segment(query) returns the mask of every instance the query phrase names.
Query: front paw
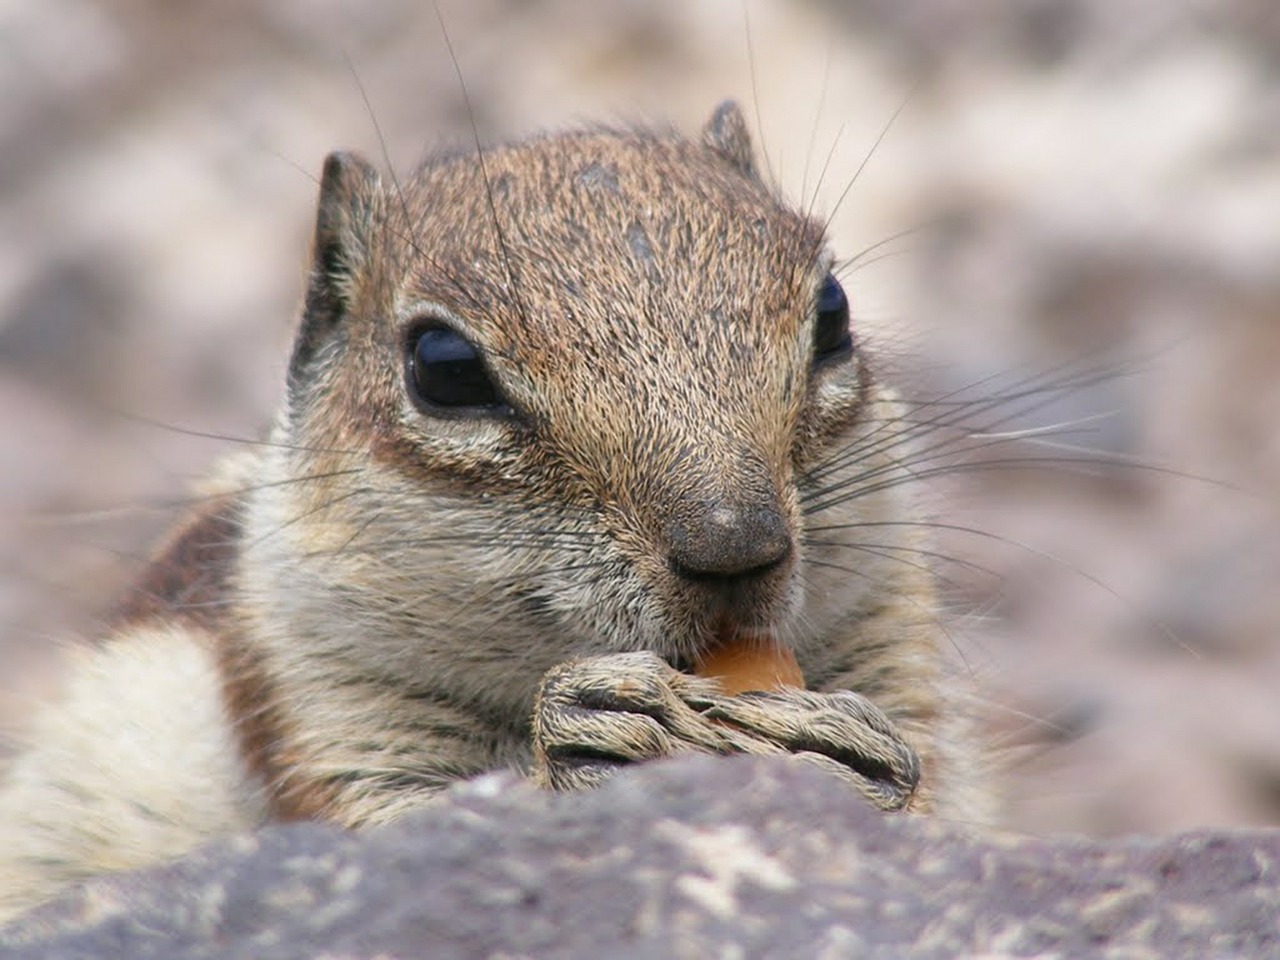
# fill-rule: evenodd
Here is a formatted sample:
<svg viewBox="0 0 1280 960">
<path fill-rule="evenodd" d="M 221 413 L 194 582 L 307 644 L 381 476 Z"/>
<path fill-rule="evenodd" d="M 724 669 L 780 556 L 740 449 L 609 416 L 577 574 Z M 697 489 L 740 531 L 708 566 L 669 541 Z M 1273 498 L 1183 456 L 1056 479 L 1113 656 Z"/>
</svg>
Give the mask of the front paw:
<svg viewBox="0 0 1280 960">
<path fill-rule="evenodd" d="M 851 691 L 821 693 L 785 687 L 776 691 L 744 693 L 734 697 L 720 697 L 704 709 L 702 716 L 758 738 L 764 739 L 805 760 L 817 764 L 847 782 L 876 807 L 890 812 L 905 809 L 914 795 L 920 778 L 919 756 L 888 717 L 866 698 Z"/>
<path fill-rule="evenodd" d="M 687 753 L 782 753 L 783 749 L 748 733 L 743 727 L 716 722 L 704 713 L 707 704 L 725 699 L 717 695 L 715 682 L 680 673 L 652 652 L 609 654 L 555 666 L 545 675 L 533 714 L 534 778 L 541 785 L 559 790 L 578 789 L 596 786 L 623 765 Z"/>
</svg>

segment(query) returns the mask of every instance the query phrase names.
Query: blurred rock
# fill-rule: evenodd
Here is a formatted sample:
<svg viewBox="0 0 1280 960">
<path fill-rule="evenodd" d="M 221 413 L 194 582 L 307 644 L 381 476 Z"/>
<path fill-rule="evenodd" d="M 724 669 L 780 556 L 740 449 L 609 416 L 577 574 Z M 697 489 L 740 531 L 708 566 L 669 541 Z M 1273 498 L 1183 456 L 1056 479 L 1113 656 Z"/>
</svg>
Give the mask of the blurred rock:
<svg viewBox="0 0 1280 960">
<path fill-rule="evenodd" d="M 1260 956 L 1280 950 L 1275 918 L 1280 906 L 1280 834 L 1212 833 L 1107 842 L 976 836 L 945 822 L 877 816 L 831 779 L 797 764 L 736 759 L 679 761 L 641 767 L 592 794 L 550 797 L 507 778 L 490 777 L 451 792 L 439 805 L 407 822 L 358 836 L 315 825 L 285 826 L 218 845 L 170 868 L 97 883 L 0 933 L 0 945 L 13 960 L 68 960 L 106 956 L 283 960 L 287 958 L 464 957 L 780 958 L 1014 956 Z"/>
</svg>

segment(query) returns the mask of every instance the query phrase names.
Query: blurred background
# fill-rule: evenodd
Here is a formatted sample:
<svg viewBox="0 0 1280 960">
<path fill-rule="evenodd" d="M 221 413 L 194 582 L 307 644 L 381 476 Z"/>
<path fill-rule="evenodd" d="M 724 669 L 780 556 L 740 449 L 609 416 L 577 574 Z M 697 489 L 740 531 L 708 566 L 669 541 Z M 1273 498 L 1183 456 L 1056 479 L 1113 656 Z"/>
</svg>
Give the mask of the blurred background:
<svg viewBox="0 0 1280 960">
<path fill-rule="evenodd" d="M 1001 447 L 1001 456 L 1092 456 L 1098 463 L 1032 471 L 971 469 L 930 486 L 941 551 L 966 563 L 943 563 L 956 648 L 989 710 L 1012 827 L 1037 833 L 1152 831 L 1210 824 L 1280 824 L 1280 47 L 1280 9 L 1270 0 L 865 0 L 439 1 L 470 101 L 467 105 L 433 5 L 422 1 L 0 0 L 0 726 L 12 723 L 56 676 L 56 650 L 93 632 L 195 481 L 240 438 L 258 437 L 276 401 L 305 271 L 316 175 L 328 149 L 353 147 L 402 171 L 437 145 L 509 137 L 588 119 L 665 121 L 692 132 L 725 95 L 744 101 L 767 166 L 789 197 L 831 214 L 837 251 L 865 255 L 846 277 L 861 335 L 909 394 L 1005 392 L 1073 377 L 1074 387 L 1001 408 L 999 430 L 1061 429 Z"/>
</svg>

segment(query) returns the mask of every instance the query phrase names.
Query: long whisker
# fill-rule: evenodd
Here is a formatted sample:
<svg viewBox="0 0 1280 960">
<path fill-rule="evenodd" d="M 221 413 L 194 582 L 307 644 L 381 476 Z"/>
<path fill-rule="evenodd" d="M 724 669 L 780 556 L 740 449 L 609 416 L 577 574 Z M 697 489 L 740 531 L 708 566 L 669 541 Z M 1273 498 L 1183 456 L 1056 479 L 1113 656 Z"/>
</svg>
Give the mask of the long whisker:
<svg viewBox="0 0 1280 960">
<path fill-rule="evenodd" d="M 827 232 L 844 201 L 876 152 L 914 95 L 916 89 L 914 85 L 907 93 L 886 122 L 858 165 L 824 222 L 823 227 L 823 233 Z"/>
<path fill-rule="evenodd" d="M 764 135 L 760 109 L 761 100 L 758 87 L 758 66 L 754 51 L 748 3 L 744 0 L 742 7 L 744 34 L 748 58 L 752 96 L 752 105 L 757 134 L 765 171 L 776 183 L 777 178 L 768 152 L 767 139 Z"/>
<path fill-rule="evenodd" d="M 967 433 L 949 435 L 928 447 L 912 450 L 908 460 L 889 459 L 883 463 L 875 463 L 877 455 L 886 456 L 893 449 L 910 444 L 921 434 L 937 432 L 941 427 L 952 426 L 968 421 L 976 410 L 981 413 L 1004 402 L 1007 408 L 1005 416 L 998 418 L 992 426 L 1000 426 L 1012 420 L 1027 416 L 1053 401 L 1058 393 L 1067 386 L 1042 386 L 1015 394 L 1035 398 L 1035 402 L 1014 406 L 1007 403 L 1008 396 L 993 400 L 975 401 L 973 407 L 944 408 L 936 417 L 917 421 L 904 417 L 885 422 L 906 425 L 879 438 L 880 428 L 875 429 L 867 439 L 847 447 L 820 469 L 808 475 L 810 482 L 825 476 L 856 460 L 867 460 L 872 464 L 855 477 L 841 479 L 835 485 L 809 490 L 805 498 L 809 501 L 839 489 L 847 489 L 851 484 L 903 469 L 906 463 L 920 464 L 947 454 L 954 455 L 969 441 Z M 1075 390 L 1077 381 L 1069 381 L 1069 386 Z"/>
<path fill-rule="evenodd" d="M 834 39 L 828 36 L 824 63 L 823 74 L 818 101 L 810 133 L 810 137 L 805 156 L 800 195 L 806 218 L 811 215 L 813 204 L 817 197 L 831 161 L 835 146 L 839 139 L 838 133 L 827 156 L 811 197 L 808 193 L 808 181 L 819 125 L 825 106 L 829 86 L 834 44 Z"/>
<path fill-rule="evenodd" d="M 1099 578 L 1076 565 L 1050 552 L 1037 548 L 1017 539 L 966 525 L 932 521 L 897 520 L 893 521 L 862 521 L 818 526 L 811 528 L 814 533 L 840 530 L 885 527 L 925 528 L 960 533 L 1009 545 L 1059 566 L 1102 590 L 1144 621 L 1158 630 L 1169 642 L 1198 659 L 1200 655 L 1196 649 L 1179 638 L 1174 630 L 1160 619 L 1144 613 L 1133 603 Z"/>
<path fill-rule="evenodd" d="M 973 672 L 961 646 L 940 616 L 938 610 L 926 605 L 910 595 L 900 595 L 900 598 L 926 616 L 929 622 L 936 626 L 946 637 L 967 670 Z M 826 560 L 810 559 L 808 563 L 814 567 L 830 569 L 861 578 L 874 584 L 878 582 L 864 571 Z"/>
<path fill-rule="evenodd" d="M 1005 416 L 987 427 L 998 426 L 1035 412 L 1041 404 L 1053 402 L 1059 393 L 1084 388 L 1114 376 L 1109 372 L 1070 374 L 1073 364 L 1065 363 L 1056 369 L 1017 380 L 1002 392 L 971 399 L 959 399 L 962 395 L 998 379 L 1002 374 L 993 373 L 976 382 L 956 388 L 938 397 L 920 401 L 903 400 L 907 409 L 905 414 L 884 420 L 863 439 L 846 447 L 817 470 L 810 473 L 812 479 L 843 468 L 849 461 L 866 459 L 872 454 L 892 449 L 890 441 L 912 442 L 919 436 L 942 428 L 972 423 L 974 418 L 993 410 L 1005 410 Z M 914 415 L 924 410 L 936 411 L 932 417 L 917 420 Z M 1027 407 L 1016 404 L 1028 397 L 1040 401 Z M 954 442 L 953 436 L 942 442 Z"/>
<path fill-rule="evenodd" d="M 220 441 L 241 446 L 246 446 L 314 453 L 353 455 L 362 451 L 293 443 L 272 438 L 250 437 L 201 430 L 120 409 L 115 409 L 110 412 L 111 417 L 128 422 L 150 427 L 183 436 Z"/>
<path fill-rule="evenodd" d="M 908 477 L 892 476 L 868 484 L 865 477 L 851 478 L 847 483 L 833 484 L 826 489 L 829 498 L 815 504 L 805 503 L 806 513 L 817 514 L 842 504 L 910 482 L 957 474 L 1025 470 L 1042 470 L 1048 468 L 1091 468 L 1085 475 L 1100 476 L 1118 469 L 1170 477 L 1232 489 L 1230 484 L 1183 471 L 1126 457 L 1106 455 L 1080 455 L 1073 456 L 1020 456 L 956 462 L 918 469 L 917 464 L 937 459 L 933 457 L 910 460 L 894 465 L 910 473 Z M 988 443 L 951 451 L 957 455 L 985 449 Z M 892 470 L 874 470 L 867 473 L 884 473 Z"/>
<path fill-rule="evenodd" d="M 441 11 L 437 3 L 435 10 L 440 29 L 461 91 L 469 120 L 478 163 L 485 189 L 486 202 L 508 285 L 512 302 L 522 322 L 527 329 L 530 325 L 530 318 L 520 293 L 520 286 L 504 229 L 498 216 L 493 188 L 485 152 L 482 145 L 468 88 Z"/>
<path fill-rule="evenodd" d="M 160 498 L 149 503 L 140 503 L 62 512 L 24 513 L 18 522 L 32 527 L 89 524 L 108 521 L 130 516 L 169 513 L 201 506 L 206 503 L 269 489 L 363 473 L 365 468 L 357 467 L 302 475 L 283 479 L 226 487 L 207 493 L 189 496 Z"/>
<path fill-rule="evenodd" d="M 1000 582 L 1004 582 L 1005 576 L 994 569 L 977 562 L 936 551 L 919 547 L 894 544 L 873 543 L 815 539 L 806 535 L 803 542 L 807 545 L 837 548 L 852 548 L 891 560 L 909 563 L 894 555 L 898 553 L 908 553 L 964 568 L 990 577 Z M 955 581 L 940 574 L 936 567 L 921 563 L 909 562 L 910 566 L 918 568 L 943 581 L 954 586 L 960 586 Z"/>
</svg>

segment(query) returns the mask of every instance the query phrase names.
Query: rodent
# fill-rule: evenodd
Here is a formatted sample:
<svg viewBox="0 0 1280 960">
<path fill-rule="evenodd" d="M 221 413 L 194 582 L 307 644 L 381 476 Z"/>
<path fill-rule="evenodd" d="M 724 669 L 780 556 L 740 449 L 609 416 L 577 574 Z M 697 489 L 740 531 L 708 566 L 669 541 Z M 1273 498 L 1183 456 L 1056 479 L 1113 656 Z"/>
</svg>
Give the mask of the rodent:
<svg viewBox="0 0 1280 960">
<path fill-rule="evenodd" d="M 359 156 L 331 154 L 322 174 L 309 283 L 280 411 L 266 443 L 238 460 L 167 543 L 117 612 L 110 638 L 78 655 L 61 698 L 42 711 L 0 787 L 0 919 L 90 876 L 172 859 L 212 837 L 276 820 L 317 818 L 356 828 L 397 819 L 460 778 L 511 767 L 560 790 L 590 786 L 628 763 L 684 752 L 796 753 L 829 769 L 878 806 L 979 820 L 989 800 L 968 716 L 947 686 L 940 610 L 928 570 L 900 559 L 923 544 L 903 453 L 910 433 L 895 394 L 878 382 L 834 270 L 823 222 L 788 207 L 758 173 L 743 114 L 731 100 L 718 107 L 698 138 L 644 129 L 590 128 L 432 158 L 408 179 L 387 182 Z M 689 670 L 726 639 L 785 646 L 799 662 L 806 688 L 730 696 Z M 858 547 L 874 524 L 876 550 Z"/>
</svg>

